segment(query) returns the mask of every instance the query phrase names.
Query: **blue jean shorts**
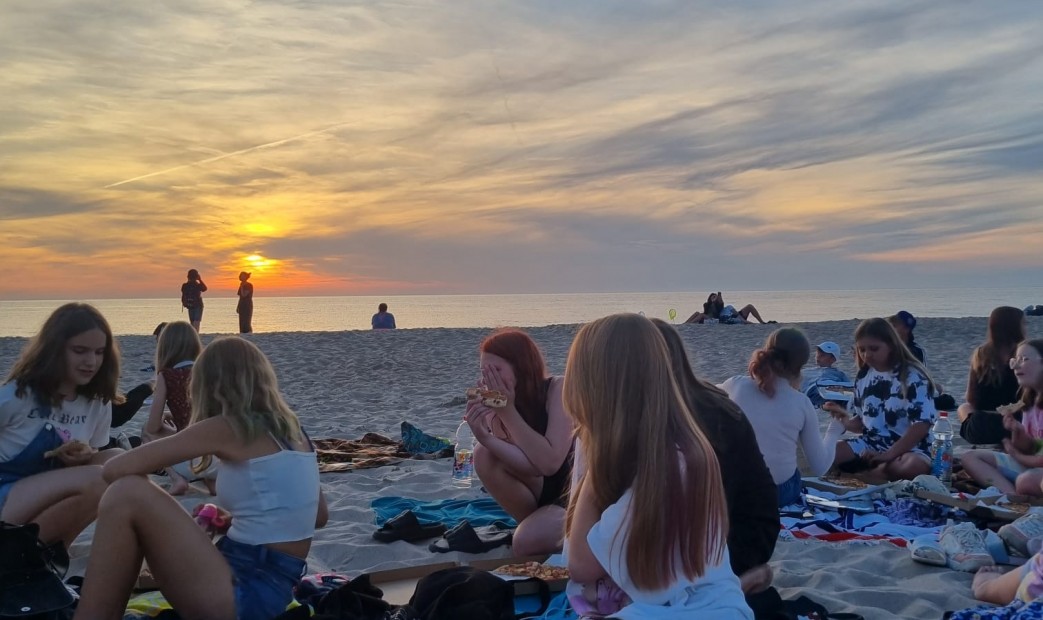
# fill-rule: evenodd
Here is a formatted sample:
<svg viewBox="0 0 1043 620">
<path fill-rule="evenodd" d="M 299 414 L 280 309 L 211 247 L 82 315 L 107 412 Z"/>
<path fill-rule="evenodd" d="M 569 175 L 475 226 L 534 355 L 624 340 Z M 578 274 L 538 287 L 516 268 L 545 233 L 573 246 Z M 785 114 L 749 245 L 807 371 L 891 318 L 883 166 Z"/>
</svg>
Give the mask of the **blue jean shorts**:
<svg viewBox="0 0 1043 620">
<path fill-rule="evenodd" d="M 800 499 L 802 487 L 802 478 L 798 468 L 789 479 L 777 486 L 778 496 L 778 504 L 780 508 L 791 504 L 798 503 Z"/>
<path fill-rule="evenodd" d="M 8 496 L 13 488 L 17 481 L 10 482 L 0 482 L 0 516 L 3 512 L 3 508 Z"/>
<path fill-rule="evenodd" d="M 216 545 L 226 559 L 233 573 L 237 620 L 269 620 L 283 613 L 293 598 L 293 590 L 305 573 L 306 561 L 271 549 L 263 545 L 249 545 L 224 537 Z"/>
<path fill-rule="evenodd" d="M 192 308 L 188 308 L 189 322 L 200 322 L 203 314 L 203 306 L 200 305 Z"/>
<path fill-rule="evenodd" d="M 999 452 L 994 452 L 993 455 L 997 469 L 1008 481 L 1015 482 L 1019 475 L 1028 470 L 1007 453 Z"/>
</svg>

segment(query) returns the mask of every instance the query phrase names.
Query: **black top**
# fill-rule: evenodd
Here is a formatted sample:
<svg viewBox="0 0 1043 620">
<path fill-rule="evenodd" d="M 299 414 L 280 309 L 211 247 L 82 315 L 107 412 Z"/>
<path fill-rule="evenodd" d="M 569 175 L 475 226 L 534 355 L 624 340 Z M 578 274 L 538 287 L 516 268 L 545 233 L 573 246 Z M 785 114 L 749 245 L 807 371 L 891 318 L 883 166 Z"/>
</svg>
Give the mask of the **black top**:
<svg viewBox="0 0 1043 620">
<path fill-rule="evenodd" d="M 997 407 L 1017 402 L 1019 386 L 1014 372 L 1006 366 L 1001 366 L 999 370 L 1000 374 L 1000 380 L 998 384 L 987 383 L 976 375 L 972 369 L 968 387 L 968 399 L 975 409 L 981 411 L 995 411 Z"/>
<path fill-rule="evenodd" d="M 922 364 L 926 366 L 925 353 L 922 347 L 911 337 L 906 344 L 909 349 L 917 360 Z"/>
<path fill-rule="evenodd" d="M 723 407 L 704 407 L 699 408 L 697 415 L 699 425 L 713 446 L 721 471 L 730 524 L 728 543 L 731 564 L 734 574 L 739 575 L 754 567 L 768 562 L 772 555 L 780 532 L 780 521 L 776 486 L 759 448 L 754 430 L 745 415 L 737 416 Z"/>
</svg>

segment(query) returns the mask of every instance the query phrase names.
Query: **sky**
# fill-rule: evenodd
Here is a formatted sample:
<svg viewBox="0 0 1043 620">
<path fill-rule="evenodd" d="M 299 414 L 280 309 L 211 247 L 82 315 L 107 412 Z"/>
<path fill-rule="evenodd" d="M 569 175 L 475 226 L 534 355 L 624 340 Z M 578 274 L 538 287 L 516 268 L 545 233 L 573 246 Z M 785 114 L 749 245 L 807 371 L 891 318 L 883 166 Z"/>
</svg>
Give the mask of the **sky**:
<svg viewBox="0 0 1043 620">
<path fill-rule="evenodd" d="M 674 291 L 1043 286 L 1043 37 L 1043 2 L 796 1 L 789 2 L 553 1 L 154 0 L 5 0 L 0 28 L 0 300 L 177 296 L 188 268 L 198 268 L 214 295 L 235 295 L 239 270 L 251 271 L 258 296 L 643 291 Z"/>
</svg>

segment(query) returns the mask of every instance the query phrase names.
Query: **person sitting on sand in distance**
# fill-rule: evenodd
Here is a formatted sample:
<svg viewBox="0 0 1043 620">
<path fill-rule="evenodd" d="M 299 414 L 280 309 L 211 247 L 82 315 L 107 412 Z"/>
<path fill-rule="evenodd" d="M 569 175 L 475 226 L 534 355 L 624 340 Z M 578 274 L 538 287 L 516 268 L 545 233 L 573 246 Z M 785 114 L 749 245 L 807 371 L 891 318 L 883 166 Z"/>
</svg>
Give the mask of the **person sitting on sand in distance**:
<svg viewBox="0 0 1043 620">
<path fill-rule="evenodd" d="M 520 330 L 504 329 L 489 336 L 480 344 L 481 385 L 507 394 L 507 406 L 494 409 L 487 407 L 477 398 L 468 400 L 464 417 L 475 436 L 474 466 L 475 471 L 488 492 L 519 524 L 513 538 L 512 548 L 514 555 L 523 556 L 556 552 L 562 548 L 562 527 L 570 477 L 573 425 L 562 404 L 562 379 L 548 375 L 542 353 L 528 334 Z"/>
<path fill-rule="evenodd" d="M 316 454 L 297 417 L 281 397 L 274 369 L 257 345 L 236 336 L 215 339 L 199 356 L 191 375 L 192 423 L 185 430 L 122 454 L 106 463 L 103 475 L 110 484 L 102 498 L 81 596 L 74 618 L 81 620 L 122 618 L 144 559 L 159 582 L 160 591 L 180 617 L 269 620 L 283 613 L 293 598 L 293 589 L 304 573 L 314 530 L 326 524 L 328 513 L 321 489 Z M 181 505 L 147 477 L 151 471 L 200 457 L 199 471 L 214 457 L 221 460 L 217 503 L 226 510 L 231 526 L 217 544 Z"/>
<path fill-rule="evenodd" d="M 772 555 L 779 535 L 780 525 L 776 485 L 762 456 L 754 429 L 740 407 L 721 389 L 695 375 L 680 335 L 674 327 L 660 319 L 651 319 L 666 342 L 673 374 L 689 412 L 712 446 L 720 466 L 729 519 L 728 545 L 732 570 L 739 577 L 744 593 L 762 591 L 770 585 L 773 574 L 768 562 Z"/>
<path fill-rule="evenodd" d="M 0 521 L 17 524 L 37 523 L 40 527 L 39 536 L 44 543 L 62 542 L 66 548 L 94 520 L 105 485 L 100 465 L 122 450 L 104 448 L 109 441 L 112 400 L 116 397 L 119 372 L 119 351 L 106 320 L 94 307 L 80 303 L 68 303 L 54 310 L 20 355 L 0 391 Z M 52 457 L 47 453 L 60 448 L 59 453 Z"/>
<path fill-rule="evenodd" d="M 826 402 L 822 408 L 842 421 L 849 432 L 859 433 L 861 437 L 838 441 L 834 465 L 840 466 L 862 459 L 860 464 L 874 468 L 873 477 L 886 480 L 909 479 L 931 472 L 930 451 L 931 427 L 937 416 L 933 398 L 937 387 L 926 369 L 902 342 L 899 335 L 886 319 L 874 318 L 863 321 L 854 333 L 857 371 L 852 413 L 836 403 Z"/>
<path fill-rule="evenodd" d="M 751 315 L 761 324 L 766 324 L 758 311 L 751 303 L 736 311 L 735 306 L 725 304 L 722 293 L 710 293 L 702 313 L 693 314 L 685 323 L 703 323 L 707 319 L 715 319 L 722 323 L 735 324 L 747 324 Z"/>
<path fill-rule="evenodd" d="M 987 450 L 971 450 L 964 454 L 962 461 L 965 471 L 970 474 L 977 483 L 985 487 L 994 486 L 1004 493 L 1037 496 L 1043 495 L 1043 451 L 1040 447 L 1043 443 L 1043 360 L 1043 340 L 1030 340 L 1020 344 L 1007 364 L 1014 372 L 1021 389 L 1021 400 L 1000 415 L 1003 426 L 1012 436 L 1002 439 L 1004 453 Z M 1014 417 L 1015 413 L 1021 416 L 1020 421 Z"/>
<path fill-rule="evenodd" d="M 166 325 L 160 335 L 157 347 L 155 364 L 158 369 L 154 395 L 148 419 L 142 430 L 143 441 L 150 442 L 186 429 L 191 421 L 191 407 L 189 391 L 189 382 L 193 366 L 203 347 L 198 334 L 188 322 L 176 321 Z M 166 468 L 166 472 L 171 481 L 170 495 L 183 495 L 189 488 L 189 478 L 193 478 L 190 463 L 186 462 Z M 165 409 L 169 409 L 169 424 L 165 413 Z"/>
<path fill-rule="evenodd" d="M 810 345 L 804 333 L 795 328 L 781 328 L 769 335 L 763 347 L 754 352 L 748 367 L 748 375 L 732 377 L 720 386 L 746 415 L 756 434 L 758 444 L 778 490 L 778 506 L 785 506 L 799 501 L 802 484 L 797 462 L 797 446 L 802 447 L 812 474 L 817 476 L 826 473 L 833 464 L 837 440 L 845 433 L 843 425 L 833 420 L 824 435 L 820 437 L 818 417 L 810 399 L 799 390 L 802 369 L 810 357 Z"/>
<path fill-rule="evenodd" d="M 204 305 L 202 297 L 202 293 L 208 290 L 199 273 L 196 269 L 190 269 L 187 273 L 187 281 L 181 285 L 182 303 L 183 307 L 188 310 L 189 321 L 198 333 L 200 328 Z"/>
<path fill-rule="evenodd" d="M 970 360 L 970 370 L 964 404 L 959 405 L 960 435 L 972 444 L 998 444 L 1011 434 L 1004 429 L 1002 417 L 996 414 L 997 408 L 1016 402 L 1018 398 L 1019 382 L 1008 362 L 1013 357 L 1019 343 L 1026 339 L 1026 321 L 1024 312 L 1016 307 L 1002 306 L 994 309 L 989 318 L 986 342 L 975 350 Z M 1020 422 L 1020 412 L 1016 416 Z"/>
<path fill-rule="evenodd" d="M 619 314 L 592 321 L 580 329 L 569 351 L 563 394 L 565 405 L 576 421 L 576 478 L 571 491 L 566 529 L 567 561 L 571 579 L 566 590 L 573 608 L 580 613 L 590 609 L 615 618 L 754 618 L 729 563 L 727 501 L 713 448 L 685 404 L 673 374 L 667 346 L 658 328 L 649 320 L 636 314 Z"/>
<path fill-rule="evenodd" d="M 373 330 L 382 329 L 396 329 L 395 317 L 392 313 L 388 312 L 388 305 L 385 303 L 380 303 L 378 307 L 378 313 L 374 314 L 371 319 L 371 325 Z"/>
</svg>

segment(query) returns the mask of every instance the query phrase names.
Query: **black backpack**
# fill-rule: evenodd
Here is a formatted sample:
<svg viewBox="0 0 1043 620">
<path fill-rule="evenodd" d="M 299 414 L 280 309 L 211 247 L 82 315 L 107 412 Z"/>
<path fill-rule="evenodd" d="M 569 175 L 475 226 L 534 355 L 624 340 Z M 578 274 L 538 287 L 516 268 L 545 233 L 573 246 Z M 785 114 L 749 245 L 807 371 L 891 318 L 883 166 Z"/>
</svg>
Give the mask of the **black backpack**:
<svg viewBox="0 0 1043 620">
<path fill-rule="evenodd" d="M 34 523 L 19 525 L 0 522 L 0 619 L 17 618 L 21 620 L 64 620 L 71 617 L 75 598 L 63 583 L 61 578 L 68 566 L 68 556 L 60 542 L 49 547 L 39 540 L 39 526 Z"/>
<path fill-rule="evenodd" d="M 201 291 L 197 285 L 187 283 L 182 286 L 182 291 L 181 302 L 184 308 L 189 309 L 193 309 L 199 306 L 201 301 Z"/>
<path fill-rule="evenodd" d="M 541 580 L 504 580 L 490 573 L 465 566 L 439 570 L 419 580 L 409 605 L 421 620 L 511 620 L 542 615 L 549 602 L 550 597 L 548 585 Z M 516 616 L 514 607 L 515 585 L 528 581 L 538 583 L 541 597 L 541 611 Z"/>
</svg>

